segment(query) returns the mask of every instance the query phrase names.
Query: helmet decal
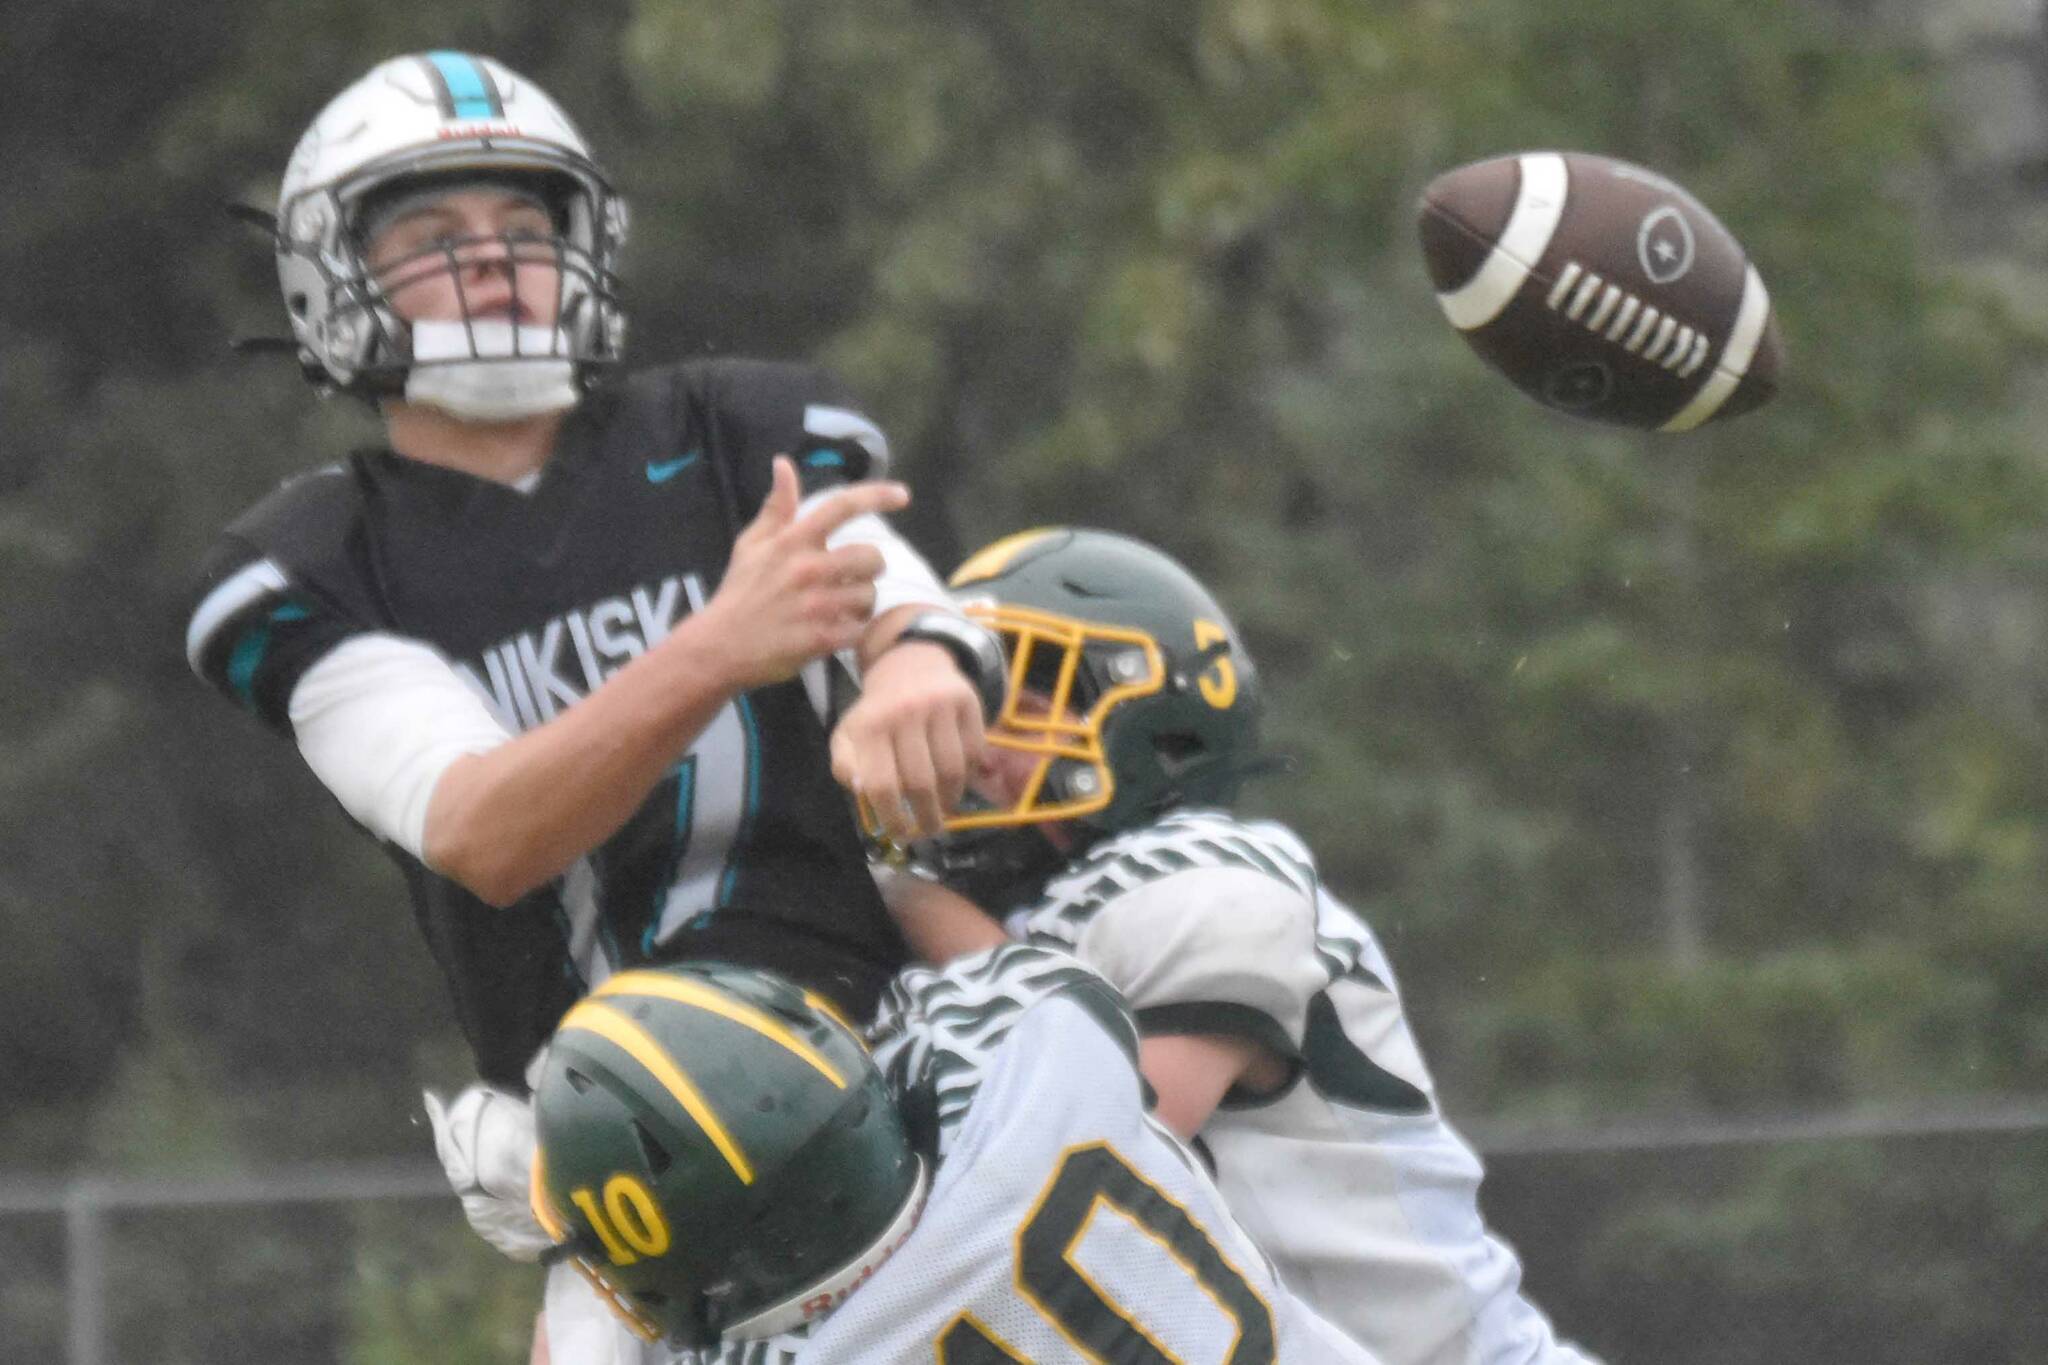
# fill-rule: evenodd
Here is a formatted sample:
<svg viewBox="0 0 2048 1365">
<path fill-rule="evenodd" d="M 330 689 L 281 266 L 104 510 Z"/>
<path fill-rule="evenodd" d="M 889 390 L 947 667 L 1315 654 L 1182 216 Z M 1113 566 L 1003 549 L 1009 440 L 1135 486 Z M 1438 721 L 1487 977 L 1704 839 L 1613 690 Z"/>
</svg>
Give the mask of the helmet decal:
<svg viewBox="0 0 2048 1365">
<path fill-rule="evenodd" d="M 1214 708 L 1224 711 L 1233 705 L 1238 694 L 1237 674 L 1231 659 L 1228 630 L 1216 621 L 1197 619 L 1192 622 L 1192 635 L 1196 644 L 1210 660 L 1209 666 L 1196 676 L 1199 694 Z"/>
<path fill-rule="evenodd" d="M 949 584 L 956 588 L 999 575 L 1031 545 L 1054 534 L 1057 528 L 1035 528 L 1007 536 L 985 547 L 963 562 L 949 579 Z"/>
<path fill-rule="evenodd" d="M 589 1031 L 623 1049 L 678 1102 L 708 1137 L 743 1184 L 753 1184 L 753 1167 L 697 1087 L 675 1061 L 639 1025 L 615 1008 L 586 999 L 570 1010 L 558 1027 L 558 1032 Z"/>
<path fill-rule="evenodd" d="M 590 994 L 592 999 L 631 995 L 652 995 L 703 1009 L 739 1024 L 775 1041 L 812 1066 L 838 1089 L 846 1089 L 847 1079 L 822 1056 L 769 1014 L 688 979 L 655 971 L 641 970 L 616 974 Z M 806 1001 L 814 998 L 806 992 Z"/>
<path fill-rule="evenodd" d="M 422 61 L 434 86 L 437 102 L 444 117 L 451 119 L 497 119 L 505 116 L 504 103 L 487 69 L 466 54 L 448 51 L 437 51 L 426 54 Z"/>
</svg>

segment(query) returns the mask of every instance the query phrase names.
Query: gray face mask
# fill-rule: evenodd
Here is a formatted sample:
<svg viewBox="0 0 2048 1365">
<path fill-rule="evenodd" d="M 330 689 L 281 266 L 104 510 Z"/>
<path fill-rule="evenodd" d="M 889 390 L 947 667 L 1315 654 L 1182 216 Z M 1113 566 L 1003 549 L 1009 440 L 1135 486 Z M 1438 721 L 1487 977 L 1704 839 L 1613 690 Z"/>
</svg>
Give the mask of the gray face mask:
<svg viewBox="0 0 2048 1365">
<path fill-rule="evenodd" d="M 468 421 L 507 421 L 565 410 L 579 402 L 567 335 L 560 327 L 515 326 L 508 319 L 489 318 L 472 321 L 420 322 L 412 324 L 412 361 L 405 388 L 406 401 L 435 407 Z"/>
</svg>

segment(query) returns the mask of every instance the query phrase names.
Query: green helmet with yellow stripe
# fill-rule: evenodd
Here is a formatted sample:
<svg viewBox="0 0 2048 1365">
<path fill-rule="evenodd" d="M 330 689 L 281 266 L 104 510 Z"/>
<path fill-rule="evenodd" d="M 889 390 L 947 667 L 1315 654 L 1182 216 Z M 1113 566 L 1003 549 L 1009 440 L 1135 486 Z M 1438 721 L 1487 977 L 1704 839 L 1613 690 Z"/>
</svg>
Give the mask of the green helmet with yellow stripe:
<svg viewBox="0 0 2048 1365">
<path fill-rule="evenodd" d="M 829 1310 L 879 1265 L 915 1224 L 927 1180 L 890 1093 L 857 1034 L 818 996 L 766 971 L 709 962 L 625 972 L 609 979 L 564 1016 L 551 1042 L 534 1098 L 538 1139 L 532 1203 L 543 1226 L 641 1335 L 685 1348 L 775 1335 Z"/>
<path fill-rule="evenodd" d="M 1001 808 L 962 812 L 947 822 L 950 833 L 1067 820 L 1099 833 L 1127 830 L 1181 804 L 1227 804 L 1245 777 L 1265 766 L 1258 753 L 1262 697 L 1256 669 L 1234 625 L 1210 592 L 1182 564 L 1152 545 L 1115 533 L 1078 527 L 1046 527 L 1007 536 L 972 555 L 950 577 L 954 595 L 968 615 L 998 633 L 1011 670 L 1004 706 L 988 733 L 991 744 L 1035 756 L 1038 766 L 1021 795 Z"/>
</svg>

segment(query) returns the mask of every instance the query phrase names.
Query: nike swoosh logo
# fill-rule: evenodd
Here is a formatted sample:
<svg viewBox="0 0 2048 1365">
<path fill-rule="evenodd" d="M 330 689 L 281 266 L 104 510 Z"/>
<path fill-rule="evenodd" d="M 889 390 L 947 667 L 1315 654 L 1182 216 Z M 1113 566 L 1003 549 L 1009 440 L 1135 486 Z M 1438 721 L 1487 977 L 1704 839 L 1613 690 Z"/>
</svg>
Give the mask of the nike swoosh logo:
<svg viewBox="0 0 2048 1365">
<path fill-rule="evenodd" d="M 699 452 L 692 452 L 681 457 L 665 461 L 648 461 L 645 466 L 646 477 L 650 483 L 657 484 L 666 482 L 696 462 L 699 457 Z"/>
</svg>

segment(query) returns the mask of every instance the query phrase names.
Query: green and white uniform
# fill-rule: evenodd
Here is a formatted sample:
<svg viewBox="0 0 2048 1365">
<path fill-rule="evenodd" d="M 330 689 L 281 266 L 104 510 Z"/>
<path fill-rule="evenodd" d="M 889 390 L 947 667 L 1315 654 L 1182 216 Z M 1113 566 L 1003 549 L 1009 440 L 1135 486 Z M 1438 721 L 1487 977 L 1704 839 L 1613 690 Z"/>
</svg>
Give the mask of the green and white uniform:
<svg viewBox="0 0 2048 1365">
<path fill-rule="evenodd" d="M 887 993 L 876 1029 L 876 1059 L 907 1106 L 936 1118 L 938 1167 L 923 1215 L 898 1252 L 806 1335 L 727 1347 L 713 1358 L 728 1365 L 1035 1362 L 1039 1365 L 1149 1365 L 1172 1360 L 1237 1365 L 1356 1365 L 1373 1360 L 1290 1294 L 1228 1211 L 1196 1159 L 1148 1115 L 1135 1061 L 1136 1033 L 1120 999 L 1097 975 L 1065 955 L 1011 944 L 937 970 L 907 970 Z"/>
<path fill-rule="evenodd" d="M 1072 952 L 1101 972 L 1126 996 L 1145 1034 L 1235 1034 L 1298 1064 L 1296 1079 L 1276 1097 L 1229 1096 L 1199 1135 L 1229 1207 L 1296 1290 L 1334 1323 L 1392 1365 L 1582 1365 L 1591 1357 L 1556 1340 L 1550 1322 L 1520 1293 L 1520 1268 L 1512 1249 L 1487 1231 L 1477 1207 L 1482 1164 L 1440 1113 L 1430 1076 L 1403 1013 L 1392 969 L 1369 927 L 1321 887 L 1311 853 L 1278 823 L 1241 821 L 1221 811 L 1180 809 L 1148 825 L 1107 838 L 1057 875 L 1008 922 L 1019 938 Z"/>
</svg>

